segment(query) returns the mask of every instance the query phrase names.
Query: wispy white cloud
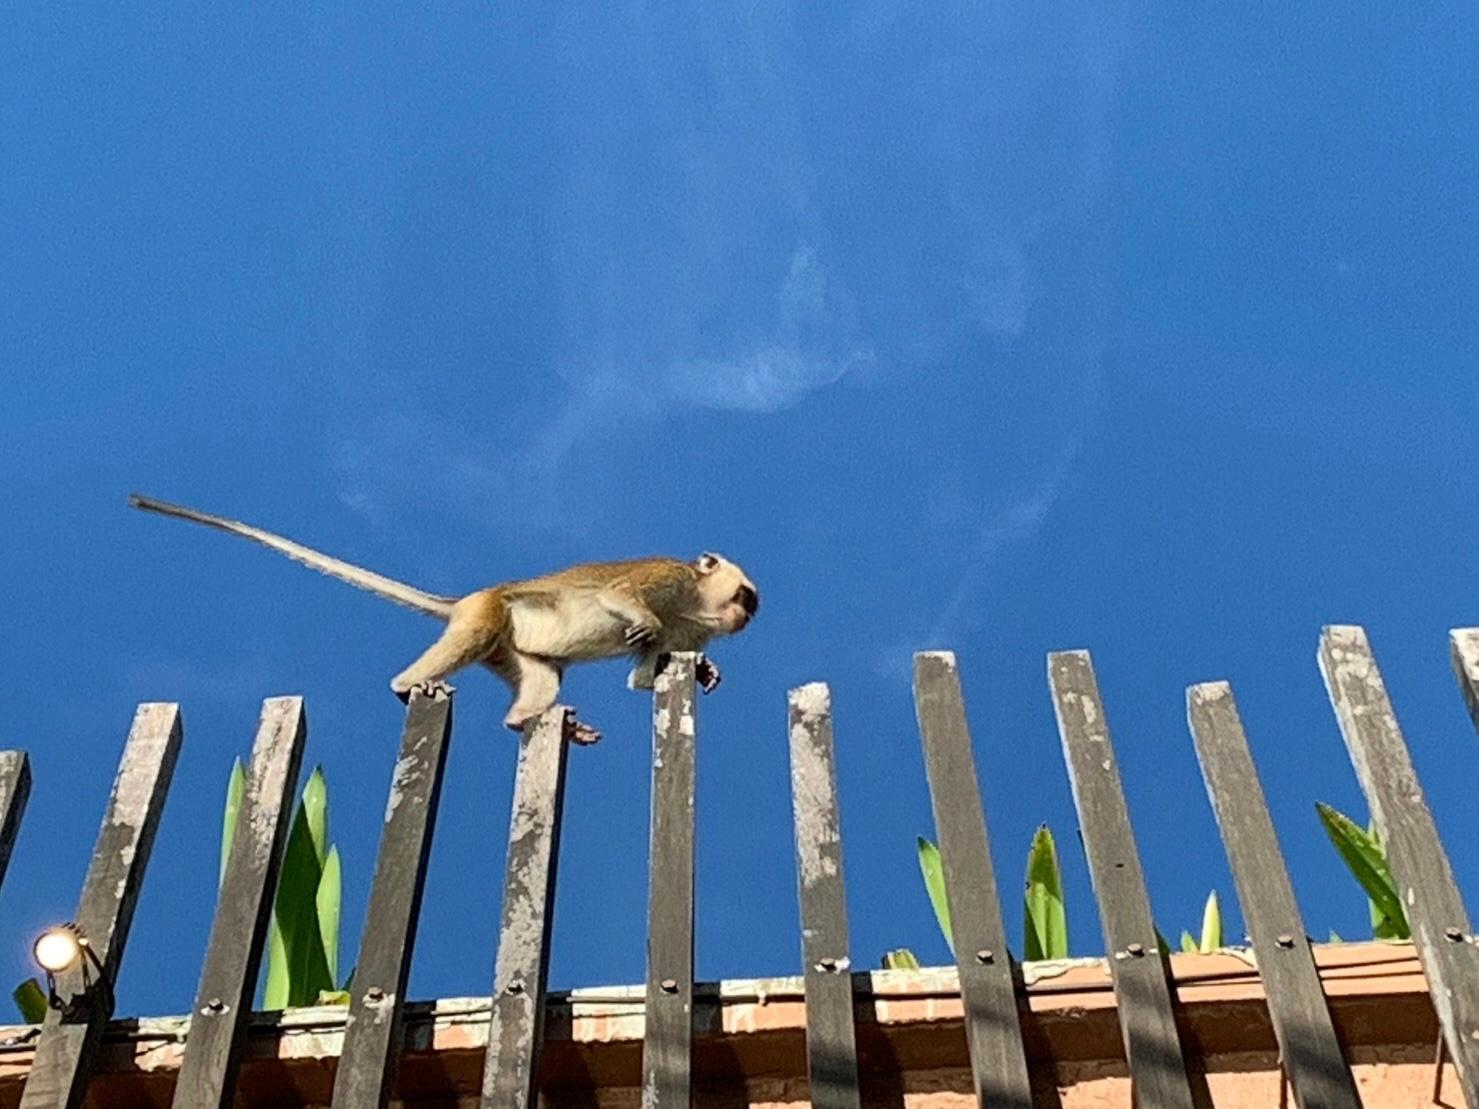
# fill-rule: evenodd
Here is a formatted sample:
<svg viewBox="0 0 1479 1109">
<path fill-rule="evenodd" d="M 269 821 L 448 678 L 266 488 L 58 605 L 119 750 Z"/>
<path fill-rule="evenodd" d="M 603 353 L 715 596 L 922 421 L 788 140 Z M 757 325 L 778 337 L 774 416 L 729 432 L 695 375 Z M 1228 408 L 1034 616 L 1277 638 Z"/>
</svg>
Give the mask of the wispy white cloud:
<svg viewBox="0 0 1479 1109">
<path fill-rule="evenodd" d="M 1116 16 L 1094 0 L 1076 0 L 1062 18 L 1046 22 L 1029 6 L 933 10 L 882 0 L 833 25 L 789 0 L 762 0 L 758 4 L 677 9 L 597 8 L 550 25 L 548 127 L 562 136 L 542 207 L 549 285 L 559 304 L 544 393 L 499 412 L 491 430 L 454 408 L 423 407 L 419 430 L 380 429 L 381 418 L 339 432 L 347 443 L 377 437 L 374 449 L 337 449 L 345 504 L 383 531 L 398 500 L 426 489 L 482 512 L 489 502 L 535 526 L 558 528 L 590 443 L 647 437 L 701 409 L 757 418 L 823 399 L 855 382 L 928 370 L 976 336 L 1012 342 L 1026 337 L 1054 281 L 1043 258 L 1055 250 L 1068 271 L 1098 264 L 1075 245 L 1093 214 L 1107 159 L 1107 124 L 1117 57 Z M 984 519 L 977 559 L 983 561 L 1046 518 L 1077 450 L 1011 507 Z M 434 456 L 413 448 L 434 427 Z"/>
</svg>

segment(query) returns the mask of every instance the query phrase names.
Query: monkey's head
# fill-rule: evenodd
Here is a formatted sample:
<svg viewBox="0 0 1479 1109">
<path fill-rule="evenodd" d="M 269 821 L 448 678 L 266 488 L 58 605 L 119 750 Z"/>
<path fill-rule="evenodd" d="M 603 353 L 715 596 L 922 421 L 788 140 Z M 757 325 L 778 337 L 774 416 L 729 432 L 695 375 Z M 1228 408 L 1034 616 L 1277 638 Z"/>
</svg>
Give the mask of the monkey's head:
<svg viewBox="0 0 1479 1109">
<path fill-rule="evenodd" d="M 706 551 L 693 561 L 693 566 L 699 576 L 697 584 L 705 614 L 712 619 L 719 634 L 734 634 L 744 629 L 758 611 L 759 599 L 756 587 L 739 567 L 722 556 Z"/>
</svg>

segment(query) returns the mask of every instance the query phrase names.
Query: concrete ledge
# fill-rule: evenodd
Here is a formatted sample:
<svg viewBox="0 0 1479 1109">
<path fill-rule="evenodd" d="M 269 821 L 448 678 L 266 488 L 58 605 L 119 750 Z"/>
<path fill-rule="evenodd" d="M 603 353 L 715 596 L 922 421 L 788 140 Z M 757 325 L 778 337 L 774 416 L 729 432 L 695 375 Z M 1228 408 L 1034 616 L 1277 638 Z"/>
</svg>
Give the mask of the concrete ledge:
<svg viewBox="0 0 1479 1109">
<path fill-rule="evenodd" d="M 1438 1027 L 1411 944 L 1345 944 L 1316 947 L 1316 959 L 1340 1036 L 1370 1104 L 1426 1104 Z M 859 1048 L 871 1105 L 921 1107 L 973 1105 L 955 969 L 857 973 Z M 805 1101 L 804 1002 L 800 977 L 727 981 L 697 988 L 695 1063 L 702 1106 L 797 1106 Z M 1029 1007 L 1023 1019 L 1026 1048 L 1043 1085 L 1044 1104 L 1073 1108 L 1130 1104 L 1108 967 L 1102 958 L 1026 965 Z M 1190 1054 L 1201 1060 L 1215 1105 L 1278 1105 L 1276 1048 L 1253 958 L 1247 950 L 1229 949 L 1215 954 L 1172 956 L 1180 1021 Z M 642 986 L 580 989 L 551 996 L 542 1073 L 551 1108 L 637 1105 L 643 1025 Z M 240 1085 L 243 1106 L 326 1105 L 343 1036 L 345 1009 L 329 1006 L 255 1017 Z M 490 1005 L 486 996 L 409 1004 L 398 1092 L 402 1104 L 455 1105 L 478 1094 Z M 96 1105 L 168 1106 L 188 1030 L 188 1016 L 113 1021 L 89 1100 Z M 0 1107 L 16 1106 L 33 1054 L 33 1029 L 0 1027 Z"/>
</svg>

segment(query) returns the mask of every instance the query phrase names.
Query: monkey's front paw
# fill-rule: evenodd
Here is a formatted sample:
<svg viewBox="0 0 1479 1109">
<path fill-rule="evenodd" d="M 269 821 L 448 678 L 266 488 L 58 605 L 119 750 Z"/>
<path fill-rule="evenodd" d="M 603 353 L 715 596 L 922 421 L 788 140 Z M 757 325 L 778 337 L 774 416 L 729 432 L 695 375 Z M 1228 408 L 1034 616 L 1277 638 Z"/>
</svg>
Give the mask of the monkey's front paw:
<svg viewBox="0 0 1479 1109">
<path fill-rule="evenodd" d="M 630 625 L 625 629 L 624 636 L 626 643 L 632 647 L 639 647 L 647 644 L 654 640 L 658 631 L 658 626 L 650 622 L 640 621 Z"/>
<path fill-rule="evenodd" d="M 719 685 L 722 679 L 719 668 L 705 656 L 700 656 L 696 663 L 694 676 L 705 694 L 712 693 Z"/>
<path fill-rule="evenodd" d="M 602 738 L 602 734 L 596 729 L 578 720 L 572 715 L 566 715 L 565 738 L 571 742 L 581 745 L 591 745 L 597 742 Z"/>
</svg>

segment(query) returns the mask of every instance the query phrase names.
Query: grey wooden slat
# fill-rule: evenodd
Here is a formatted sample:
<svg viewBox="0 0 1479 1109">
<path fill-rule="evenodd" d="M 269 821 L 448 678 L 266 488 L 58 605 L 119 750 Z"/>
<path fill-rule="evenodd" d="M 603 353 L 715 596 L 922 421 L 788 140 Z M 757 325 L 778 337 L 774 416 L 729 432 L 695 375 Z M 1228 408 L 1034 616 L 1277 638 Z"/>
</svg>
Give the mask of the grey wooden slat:
<svg viewBox="0 0 1479 1109">
<path fill-rule="evenodd" d="M 1170 986 L 1154 929 L 1146 887 L 1096 678 L 1088 651 L 1050 652 L 1047 667 L 1063 748 L 1107 947 L 1125 1051 L 1137 1105 L 1151 1109 L 1193 1109 L 1192 1091 L 1176 1027 Z"/>
<path fill-rule="evenodd" d="M 204 1109 L 234 1105 L 236 1079 L 273 905 L 273 896 L 291 816 L 291 801 L 299 774 L 306 734 L 302 697 L 279 697 L 264 701 L 227 864 L 222 882 L 173 1102 L 174 1109 Z"/>
<path fill-rule="evenodd" d="M 488 1045 L 481 1096 L 482 1109 L 536 1109 L 538 1066 L 541 1051 L 568 743 L 569 709 L 555 705 L 525 727 L 519 757 L 509 836 Z"/>
<path fill-rule="evenodd" d="M 1209 795 L 1229 859 L 1245 921 L 1251 937 L 1285 1071 L 1300 1109 L 1360 1109 L 1360 1099 L 1334 1030 L 1305 929 L 1230 686 L 1225 682 L 1208 682 L 1187 689 L 1188 720 Z"/>
<path fill-rule="evenodd" d="M 393 774 L 351 994 L 350 1009 L 331 1102 L 334 1109 L 381 1109 L 389 1100 L 400 1050 L 401 1016 L 449 743 L 453 690 L 442 684 L 427 690 L 412 690 L 401 745 Z"/>
<path fill-rule="evenodd" d="M 846 913 L 830 693 L 824 683 L 812 683 L 789 691 L 789 739 L 806 998 L 809 1103 L 817 1109 L 858 1109 L 860 1102 L 848 927 Z"/>
<path fill-rule="evenodd" d="M 37 1043 L 36 1053 L 21 1100 L 22 1109 L 75 1109 L 82 1104 L 104 1029 L 113 1009 L 112 985 L 116 980 L 182 738 L 179 707 L 169 702 L 138 705 L 74 916 L 103 970 L 87 988 L 80 965 L 57 976 L 57 991 L 65 1009 L 49 1011 Z"/>
<path fill-rule="evenodd" d="M 1475 727 L 1479 730 L 1479 628 L 1463 628 L 1450 631 L 1451 660 L 1470 715 Z"/>
<path fill-rule="evenodd" d="M 981 1106 L 1030 1108 L 1033 1100 L 1021 1031 L 1017 996 L 990 851 L 984 811 L 955 656 L 950 652 L 927 652 L 914 655 L 914 688 L 917 716 L 923 744 L 934 819 L 942 860 L 977 1103 Z"/>
<path fill-rule="evenodd" d="M 4 878 L 23 815 L 28 802 L 31 788 L 31 775 L 27 754 L 20 750 L 0 751 L 0 883 Z"/>
<path fill-rule="evenodd" d="M 1447 1048 L 1470 1107 L 1479 1107 L 1479 953 L 1469 919 L 1364 630 L 1356 626 L 1328 626 L 1322 634 L 1318 661 L 1350 756 L 1385 847 Z"/>
<path fill-rule="evenodd" d="M 672 654 L 656 679 L 654 696 L 647 971 L 643 1057 L 643 1109 L 686 1109 L 690 1105 L 693 1020 L 694 808 L 695 798 L 695 669 L 698 656 L 690 651 Z"/>
</svg>

